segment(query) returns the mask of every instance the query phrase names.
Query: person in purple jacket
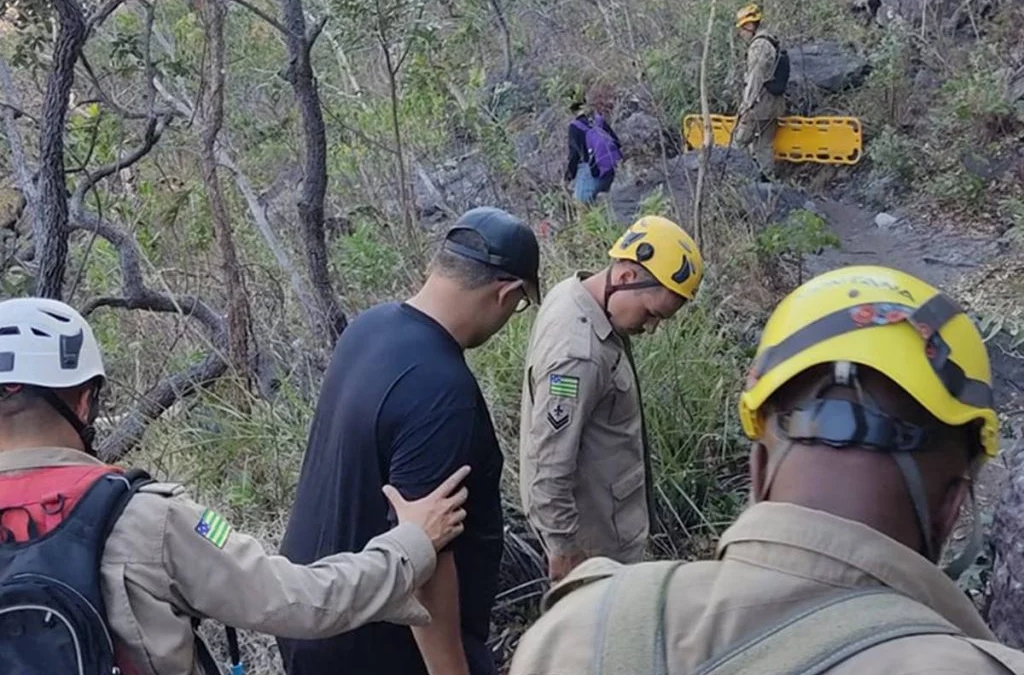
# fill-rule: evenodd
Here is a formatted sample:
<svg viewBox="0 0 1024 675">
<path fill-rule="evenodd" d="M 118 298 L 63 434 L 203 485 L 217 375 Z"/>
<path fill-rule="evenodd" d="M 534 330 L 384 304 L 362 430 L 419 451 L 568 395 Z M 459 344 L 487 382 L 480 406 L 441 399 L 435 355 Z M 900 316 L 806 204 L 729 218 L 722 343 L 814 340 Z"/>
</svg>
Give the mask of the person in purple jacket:
<svg viewBox="0 0 1024 675">
<path fill-rule="evenodd" d="M 615 177 L 615 169 L 622 156 L 620 140 L 603 115 L 607 110 L 606 97 L 599 96 L 593 91 L 587 96 L 588 102 L 574 101 L 570 107 L 575 116 L 568 126 L 569 156 L 564 178 L 567 184 L 575 179 L 575 198 L 585 204 L 593 204 L 598 194 L 609 191 Z"/>
</svg>

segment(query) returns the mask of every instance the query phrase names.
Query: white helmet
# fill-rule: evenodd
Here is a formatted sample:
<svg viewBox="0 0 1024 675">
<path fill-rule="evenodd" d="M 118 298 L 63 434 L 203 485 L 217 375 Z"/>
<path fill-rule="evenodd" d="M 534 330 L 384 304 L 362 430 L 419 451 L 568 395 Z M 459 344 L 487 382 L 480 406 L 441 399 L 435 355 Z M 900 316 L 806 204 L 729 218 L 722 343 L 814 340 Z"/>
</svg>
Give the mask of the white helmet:
<svg viewBox="0 0 1024 675">
<path fill-rule="evenodd" d="M 63 302 L 49 299 L 30 297 L 0 301 L 0 384 L 25 384 L 48 389 L 75 387 L 98 377 L 100 387 L 105 381 L 105 371 L 99 348 L 90 326 L 78 312 Z"/>
</svg>

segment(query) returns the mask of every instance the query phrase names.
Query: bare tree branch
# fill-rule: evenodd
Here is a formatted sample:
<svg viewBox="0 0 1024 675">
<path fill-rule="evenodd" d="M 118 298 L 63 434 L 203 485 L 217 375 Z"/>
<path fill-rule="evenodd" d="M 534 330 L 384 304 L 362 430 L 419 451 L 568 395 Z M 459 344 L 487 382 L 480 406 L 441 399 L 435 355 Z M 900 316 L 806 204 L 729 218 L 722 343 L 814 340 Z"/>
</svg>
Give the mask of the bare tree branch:
<svg viewBox="0 0 1024 675">
<path fill-rule="evenodd" d="M 268 13 L 253 5 L 245 0 L 232 0 L 230 1 L 246 9 L 262 19 L 272 26 L 285 36 L 290 36 L 290 31 L 276 19 Z"/>
<path fill-rule="evenodd" d="M 107 0 L 100 5 L 92 15 L 87 19 L 87 32 L 91 32 L 94 28 L 103 23 L 116 8 L 123 4 L 124 0 Z"/>
<path fill-rule="evenodd" d="M 170 375 L 142 396 L 133 409 L 99 445 L 98 452 L 105 461 L 115 461 L 137 446 L 149 424 L 177 401 L 212 383 L 226 372 L 227 362 L 222 356 L 227 346 L 228 335 L 226 320 L 201 300 L 191 295 L 174 296 L 156 292 L 144 285 L 142 267 L 143 255 L 134 237 L 125 230 L 94 215 L 79 210 L 71 214 L 71 228 L 93 232 L 107 240 L 117 249 L 120 258 L 122 297 L 99 297 L 86 303 L 82 313 L 87 316 L 100 307 L 135 309 L 177 314 L 195 319 L 204 326 L 211 341 L 211 351 L 201 362 L 183 372 Z"/>
<path fill-rule="evenodd" d="M 146 119 L 150 116 L 147 113 L 129 110 L 121 105 L 105 92 L 100 83 L 86 56 L 82 54 L 79 59 L 83 69 L 88 77 L 92 86 L 93 93 L 99 101 L 122 117 L 128 119 Z"/>
<path fill-rule="evenodd" d="M 166 378 L 141 396 L 136 405 L 103 440 L 96 449 L 102 461 L 113 462 L 124 456 L 139 444 L 149 424 L 160 416 L 176 402 L 193 394 L 200 389 L 208 386 L 223 376 L 227 369 L 227 364 L 217 351 L 211 351 L 202 361 L 183 372 L 174 374 Z"/>
<path fill-rule="evenodd" d="M 91 299 L 81 309 L 82 316 L 88 316 L 97 309 L 103 307 L 138 310 L 144 310 L 165 313 L 179 314 L 186 317 L 193 317 L 208 327 L 213 334 L 224 329 L 224 321 L 208 306 L 199 298 L 189 295 L 169 296 L 143 288 L 130 297 L 110 296 L 103 296 Z"/>
<path fill-rule="evenodd" d="M 149 154 L 162 135 L 167 122 L 165 117 L 153 117 L 149 122 L 144 133 L 143 142 L 136 148 L 126 155 L 111 163 L 89 172 L 77 187 L 71 201 L 70 208 L 72 212 L 80 210 L 85 196 L 99 181 L 117 172 L 134 164 Z"/>
<path fill-rule="evenodd" d="M 306 39 L 309 49 L 311 49 L 320 35 L 326 25 L 328 18 L 327 16 L 323 16 L 311 30 Z"/>
<path fill-rule="evenodd" d="M 4 101 L 0 101 L 0 108 L 5 108 L 14 114 L 14 119 L 20 117 L 24 117 L 36 124 L 38 126 L 40 123 L 39 119 L 26 111 L 16 106 Z"/>
<path fill-rule="evenodd" d="M 92 125 L 89 146 L 85 158 L 81 161 L 77 167 L 65 170 L 65 175 L 69 175 L 82 172 L 87 170 L 88 166 L 92 159 L 98 139 L 99 135 L 100 126 L 98 122 Z M 73 151 L 71 154 L 74 155 Z"/>
</svg>

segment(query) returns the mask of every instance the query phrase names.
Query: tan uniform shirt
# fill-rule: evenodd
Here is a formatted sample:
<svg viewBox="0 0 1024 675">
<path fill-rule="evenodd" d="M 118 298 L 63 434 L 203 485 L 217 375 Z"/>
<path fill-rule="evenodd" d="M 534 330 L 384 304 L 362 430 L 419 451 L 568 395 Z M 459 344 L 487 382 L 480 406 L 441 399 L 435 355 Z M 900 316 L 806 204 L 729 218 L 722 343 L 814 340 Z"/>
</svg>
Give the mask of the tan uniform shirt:
<svg viewBox="0 0 1024 675">
<path fill-rule="evenodd" d="M 412 597 L 413 591 L 434 573 L 435 555 L 431 542 L 421 528 L 406 523 L 370 541 L 362 553 L 341 553 L 305 566 L 293 564 L 282 556 L 268 555 L 254 538 L 233 530 L 219 546 L 195 531 L 206 510 L 189 499 L 180 485 L 163 483 L 145 486 L 131 499 L 109 536 L 101 561 L 102 590 L 110 626 L 121 647 L 125 648 L 135 670 L 144 675 L 201 675 L 189 617 L 210 618 L 238 628 L 295 638 L 325 638 L 375 620 L 414 625 L 429 622 L 429 613 Z M 0 473 L 52 466 L 99 463 L 85 454 L 71 449 L 50 448 L 0 452 Z"/>
<path fill-rule="evenodd" d="M 785 114 L 785 97 L 773 95 L 764 87 L 773 77 L 778 56 L 775 48 L 768 39 L 756 37 L 748 46 L 746 58 L 746 83 L 740 107 L 741 122 L 774 120 Z M 758 29 L 756 36 L 771 36 L 763 29 Z"/>
<path fill-rule="evenodd" d="M 789 504 L 762 503 L 748 509 L 722 537 L 717 560 L 692 563 L 679 567 L 669 583 L 664 617 L 669 675 L 690 674 L 702 663 L 837 590 L 885 585 L 932 608 L 970 637 L 992 642 L 994 638 L 970 601 L 940 569 L 910 549 L 863 524 Z M 563 675 L 589 672 L 601 613 L 599 605 L 607 581 L 603 579 L 571 591 L 572 578 L 567 578 L 561 591 L 568 594 L 552 606 L 524 636 L 513 659 L 510 675 Z M 1006 675 L 1006 668 L 961 636 L 930 635 L 905 637 L 872 647 L 826 671 L 831 675 Z M 1013 673 L 1024 674 L 1024 654 L 986 643 L 989 648 L 1001 652 Z"/>
<path fill-rule="evenodd" d="M 646 496 L 641 411 L 635 378 L 621 337 L 616 334 L 599 304 L 580 282 L 585 275 L 578 273 L 550 289 L 535 322 L 527 356 L 521 403 L 520 452 L 520 489 L 524 512 L 551 554 L 578 550 L 590 556 L 600 555 L 626 562 L 641 560 L 649 528 Z"/>
</svg>

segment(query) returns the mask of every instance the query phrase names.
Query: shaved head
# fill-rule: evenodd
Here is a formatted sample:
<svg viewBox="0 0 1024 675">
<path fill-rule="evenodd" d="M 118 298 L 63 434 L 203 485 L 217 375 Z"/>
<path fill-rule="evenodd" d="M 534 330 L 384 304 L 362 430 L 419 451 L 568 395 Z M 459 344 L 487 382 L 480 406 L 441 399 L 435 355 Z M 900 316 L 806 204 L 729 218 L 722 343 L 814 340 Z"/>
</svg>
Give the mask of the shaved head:
<svg viewBox="0 0 1024 675">
<path fill-rule="evenodd" d="M 777 391 L 765 405 L 766 433 L 754 446 L 751 458 L 751 476 L 755 495 L 761 494 L 773 462 L 783 458 L 765 495 L 768 500 L 794 503 L 862 522 L 918 550 L 922 548 L 920 529 L 904 477 L 890 452 L 864 447 L 835 448 L 824 444 L 793 443 L 786 435 L 789 413 L 811 398 L 841 399 L 860 403 L 885 415 L 930 430 L 925 447 L 912 453 L 921 473 L 932 519 L 932 536 L 940 545 L 949 535 L 967 493 L 969 478 L 980 464 L 977 430 L 972 426 L 951 427 L 938 422 L 926 409 L 892 381 L 872 369 L 861 367 L 857 370 L 861 394 L 851 387 L 831 386 L 821 391 L 831 371 L 832 365 L 821 365 L 801 373 Z"/>
</svg>

